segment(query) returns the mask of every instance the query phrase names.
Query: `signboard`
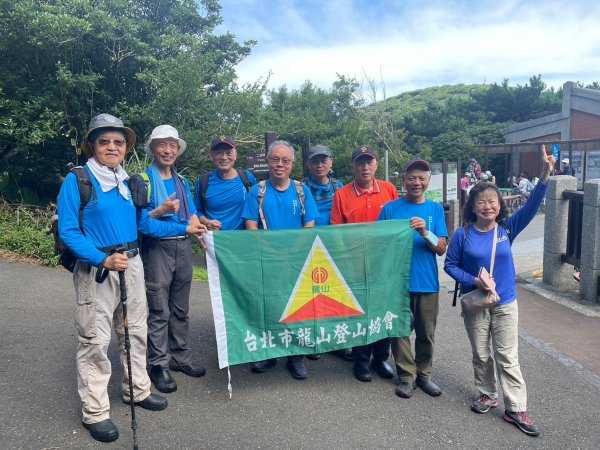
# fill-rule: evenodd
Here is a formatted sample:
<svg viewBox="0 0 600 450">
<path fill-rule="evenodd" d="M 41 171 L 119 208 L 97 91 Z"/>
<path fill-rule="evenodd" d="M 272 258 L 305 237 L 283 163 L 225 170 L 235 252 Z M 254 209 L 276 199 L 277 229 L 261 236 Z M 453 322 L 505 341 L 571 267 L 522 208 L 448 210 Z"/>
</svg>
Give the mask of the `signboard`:
<svg viewBox="0 0 600 450">
<path fill-rule="evenodd" d="M 436 202 L 443 202 L 443 182 L 442 163 L 431 163 L 431 178 L 429 186 L 425 194 L 426 198 Z M 456 163 L 448 163 L 447 183 L 446 194 L 446 202 L 457 198 L 457 167 Z"/>
<path fill-rule="evenodd" d="M 262 153 L 248 153 L 246 156 L 247 165 L 247 169 L 255 174 L 260 173 L 268 173 L 268 166 L 266 156 L 266 154 Z"/>
<path fill-rule="evenodd" d="M 586 164 L 586 181 L 593 179 L 600 179 L 600 151 L 593 150 L 587 153 Z M 578 184 L 582 189 L 583 187 L 582 172 L 581 174 L 577 169 L 576 176 L 578 179 Z"/>
</svg>

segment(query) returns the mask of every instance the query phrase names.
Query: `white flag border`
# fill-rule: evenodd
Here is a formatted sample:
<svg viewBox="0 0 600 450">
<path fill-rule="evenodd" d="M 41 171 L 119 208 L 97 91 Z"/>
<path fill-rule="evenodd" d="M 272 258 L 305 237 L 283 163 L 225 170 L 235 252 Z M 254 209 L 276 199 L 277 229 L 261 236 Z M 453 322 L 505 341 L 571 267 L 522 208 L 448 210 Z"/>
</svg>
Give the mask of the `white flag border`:
<svg viewBox="0 0 600 450">
<path fill-rule="evenodd" d="M 207 246 L 206 250 L 208 277 L 216 339 L 217 343 L 219 367 L 221 369 L 229 366 L 228 358 L 227 337 L 227 331 L 222 296 L 220 281 L 220 273 L 215 251 L 213 231 L 204 234 L 204 240 Z"/>
</svg>

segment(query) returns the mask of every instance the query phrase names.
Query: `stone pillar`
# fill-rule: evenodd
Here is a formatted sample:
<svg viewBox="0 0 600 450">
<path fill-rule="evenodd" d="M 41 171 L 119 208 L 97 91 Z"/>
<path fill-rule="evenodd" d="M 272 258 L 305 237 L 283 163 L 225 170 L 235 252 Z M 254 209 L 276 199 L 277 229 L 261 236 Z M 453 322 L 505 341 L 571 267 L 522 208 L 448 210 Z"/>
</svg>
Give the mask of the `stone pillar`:
<svg viewBox="0 0 600 450">
<path fill-rule="evenodd" d="M 543 282 L 561 290 L 573 289 L 577 287 L 573 277 L 573 266 L 561 262 L 561 254 L 566 254 L 568 222 L 568 200 L 563 199 L 562 193 L 566 190 L 577 190 L 577 178 L 570 176 L 561 175 L 550 177 L 546 198 L 545 213 L 544 236 L 543 273 Z"/>
<path fill-rule="evenodd" d="M 584 198 L 582 235 L 581 265 L 580 270 L 581 274 L 580 291 L 581 298 L 587 301 L 593 302 L 597 302 L 598 286 L 598 278 L 600 275 L 600 179 L 594 179 L 586 182 L 584 186 Z"/>
</svg>

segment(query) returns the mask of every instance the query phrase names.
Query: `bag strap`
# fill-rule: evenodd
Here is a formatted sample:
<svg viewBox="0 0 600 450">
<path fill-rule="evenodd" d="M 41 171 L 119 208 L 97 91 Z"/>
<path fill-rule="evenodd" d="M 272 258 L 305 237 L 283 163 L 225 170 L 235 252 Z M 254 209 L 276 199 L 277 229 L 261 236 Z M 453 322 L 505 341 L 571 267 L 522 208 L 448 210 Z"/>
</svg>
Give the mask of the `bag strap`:
<svg viewBox="0 0 600 450">
<path fill-rule="evenodd" d="M 77 166 L 70 169 L 70 171 L 75 175 L 77 180 L 77 184 L 80 196 L 80 204 L 78 212 L 78 218 L 79 226 L 83 233 L 83 212 L 85 207 L 90 200 L 93 194 L 95 195 L 94 189 L 89 172 L 82 166 Z"/>
<path fill-rule="evenodd" d="M 305 215 L 305 195 L 303 186 L 302 182 L 296 180 L 292 180 L 293 183 L 300 203 L 301 209 L 301 213 L 302 219 Z"/>
<path fill-rule="evenodd" d="M 490 276 L 494 277 L 493 276 L 493 272 L 495 263 L 496 248 L 497 242 L 498 229 L 498 225 L 499 224 L 495 223 L 494 228 L 494 236 L 493 241 L 491 258 L 490 267 Z"/>
<path fill-rule="evenodd" d="M 466 241 L 469 232 L 470 226 L 470 224 L 466 224 L 468 225 L 463 226 L 464 231 L 464 235 L 463 242 L 461 248 L 460 261 L 462 262 L 464 251 L 464 245 Z M 451 306 L 456 307 L 457 302 L 457 298 L 459 289 L 459 285 L 458 281 L 455 281 L 455 285 L 453 297 L 453 302 Z"/>
<path fill-rule="evenodd" d="M 267 225 L 262 206 L 264 201 L 264 197 L 266 192 L 266 180 L 263 180 L 258 183 L 258 209 L 261 222 L 263 226 L 263 229 L 267 230 Z"/>
<path fill-rule="evenodd" d="M 252 183 L 249 180 L 246 169 L 244 169 L 236 168 L 237 173 L 244 186 L 246 190 L 246 192 L 249 192 L 252 187 Z"/>
<path fill-rule="evenodd" d="M 207 207 L 206 205 L 206 193 L 208 186 L 208 182 L 210 174 L 210 172 L 208 172 L 201 174 L 198 178 L 197 183 L 200 186 L 196 186 L 196 190 L 200 189 L 200 195 L 203 207 L 204 207 L 205 212 Z"/>
</svg>

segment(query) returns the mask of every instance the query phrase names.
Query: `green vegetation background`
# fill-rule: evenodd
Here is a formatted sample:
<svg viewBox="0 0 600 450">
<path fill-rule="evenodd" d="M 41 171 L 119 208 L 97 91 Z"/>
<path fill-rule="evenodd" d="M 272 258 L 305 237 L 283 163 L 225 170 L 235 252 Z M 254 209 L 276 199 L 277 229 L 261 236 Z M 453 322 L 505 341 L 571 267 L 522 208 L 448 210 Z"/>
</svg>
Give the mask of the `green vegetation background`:
<svg viewBox="0 0 600 450">
<path fill-rule="evenodd" d="M 0 143 L 0 196 L 4 201 L 1 209 L 0 248 L 30 256 L 45 264 L 53 263 L 51 237 L 45 234 L 54 201 L 67 170 L 67 163 L 85 164 L 85 158 L 76 152 L 91 116 L 107 111 L 123 119 L 138 135 L 138 145 L 125 163 L 127 171 L 138 172 L 149 164 L 142 146 L 153 127 L 166 122 L 175 126 L 189 145 L 177 166 L 191 181 L 210 168 L 207 152 L 209 143 L 216 135 L 232 135 L 239 147 L 239 165 L 244 166 L 246 154 L 264 150 L 264 132 L 271 131 L 299 146 L 305 139 L 330 146 L 334 154 L 335 175 L 345 181 L 350 180 L 349 155 L 354 147 L 368 145 L 390 152 L 390 173 L 401 170 L 402 164 L 415 155 L 431 160 L 479 157 L 479 145 L 503 142 L 502 130 L 508 125 L 561 111 L 562 90 L 547 89 L 541 75 L 533 75 L 525 85 L 496 84 L 462 85 L 431 87 L 386 98 L 384 80 L 370 79 L 368 67 L 361 80 L 341 74 L 330 88 L 319 88 L 307 80 L 300 88 L 269 87 L 269 72 L 253 83 L 240 85 L 236 78 L 236 66 L 251 54 L 256 41 L 239 42 L 232 33 L 217 35 L 214 28 L 222 23 L 219 0 L 59 0 L 0 0 Z M 491 159 L 487 168 L 502 173 L 501 159 Z M 302 177 L 302 164 L 295 165 L 293 177 Z M 587 87 L 599 88 L 598 82 Z"/>
</svg>

